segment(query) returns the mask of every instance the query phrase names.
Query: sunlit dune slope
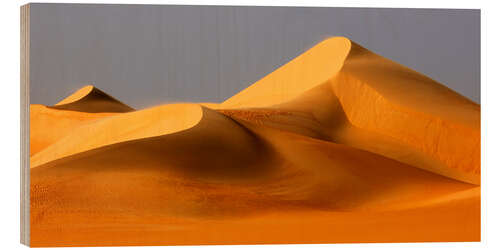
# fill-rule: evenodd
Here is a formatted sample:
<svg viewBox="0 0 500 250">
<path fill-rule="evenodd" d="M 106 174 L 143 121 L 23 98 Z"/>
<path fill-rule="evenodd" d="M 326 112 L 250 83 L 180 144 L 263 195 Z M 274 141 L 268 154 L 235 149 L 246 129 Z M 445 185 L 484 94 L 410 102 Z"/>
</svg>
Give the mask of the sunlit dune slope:
<svg viewBox="0 0 500 250">
<path fill-rule="evenodd" d="M 30 105 L 30 156 L 37 153 L 58 140 L 67 135 L 76 128 L 80 126 L 99 119 L 113 115 L 113 113 L 89 113 L 61 110 L 55 110 L 39 104 Z"/>
<path fill-rule="evenodd" d="M 294 59 L 230 98 L 221 104 L 225 108 L 264 107 L 277 104 L 291 100 L 306 91 L 328 80 L 342 68 L 346 57 L 349 53 L 351 47 L 351 43 L 349 39 L 342 37 L 334 37 L 321 42 L 301 55 Z"/>
<path fill-rule="evenodd" d="M 105 117 L 111 116 L 117 113 L 132 111 L 130 107 L 118 101 L 107 94 L 92 86 L 85 86 L 69 96 L 54 106 L 50 107 L 37 104 L 30 105 L 30 156 L 36 154 L 65 136 L 80 126 L 84 125 Z"/>
<path fill-rule="evenodd" d="M 214 111 L 196 104 L 170 104 L 133 112 L 125 113 L 97 121 L 86 126 L 82 126 L 74 130 L 72 134 L 58 141 L 30 159 L 30 163 L 32 168 L 51 161 L 77 153 L 112 144 L 128 141 L 165 135 L 185 130 L 197 125 L 202 119 L 215 122 L 209 130 L 215 132 L 220 129 L 235 130 L 234 134 L 228 133 L 234 136 L 232 144 L 238 144 L 244 130 L 236 125 L 231 119 Z M 177 141 L 171 141 L 172 145 L 182 143 Z"/>
<path fill-rule="evenodd" d="M 476 184 L 480 184 L 480 106 L 427 77 L 369 51 L 345 38 L 329 38 L 221 104 L 218 109 L 240 109 L 277 108 L 281 112 L 285 110 L 307 111 L 300 114 L 310 116 L 314 120 L 331 119 L 323 122 L 320 129 L 301 128 L 310 130 L 305 134 L 319 138 L 328 138 L 332 128 L 336 128 L 347 119 L 353 126 L 381 135 L 391 141 L 395 141 L 403 146 L 403 151 L 410 149 L 428 163 L 414 165 L 424 169 L 463 181 Z M 282 123 L 286 127 L 311 125 L 313 124 L 296 121 Z M 314 97 L 304 97 L 302 102 L 299 97 L 318 87 Z M 388 156 L 396 154 L 403 155 L 404 152 L 385 153 L 385 149 L 376 152 Z M 295 120 L 301 116 L 295 113 L 289 117 Z M 292 106 L 283 105 L 293 100 Z M 328 93 L 319 92 L 333 92 L 334 96 Z M 297 78 L 295 73 L 302 77 Z M 334 102 L 333 106 L 328 104 Z"/>
<path fill-rule="evenodd" d="M 133 111 L 134 109 L 121 102 L 109 95 L 100 90 L 93 86 L 89 85 L 80 89 L 74 93 L 53 106 L 51 108 L 63 110 L 68 110 L 84 112 L 92 113 L 107 112 L 126 112 Z"/>
</svg>

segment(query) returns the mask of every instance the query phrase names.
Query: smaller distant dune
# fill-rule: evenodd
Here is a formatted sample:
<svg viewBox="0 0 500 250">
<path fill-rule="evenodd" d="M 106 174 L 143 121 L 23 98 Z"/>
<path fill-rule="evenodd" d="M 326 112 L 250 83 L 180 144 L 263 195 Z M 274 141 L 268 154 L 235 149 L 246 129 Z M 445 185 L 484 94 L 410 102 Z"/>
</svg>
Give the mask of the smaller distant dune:
<svg viewBox="0 0 500 250">
<path fill-rule="evenodd" d="M 105 93 L 99 89 L 93 86 L 89 85 L 80 89 L 74 93 L 53 106 L 49 107 L 55 109 L 76 111 L 92 113 L 109 112 L 127 112 L 134 111 L 134 109 L 123 103 L 111 96 Z"/>
</svg>

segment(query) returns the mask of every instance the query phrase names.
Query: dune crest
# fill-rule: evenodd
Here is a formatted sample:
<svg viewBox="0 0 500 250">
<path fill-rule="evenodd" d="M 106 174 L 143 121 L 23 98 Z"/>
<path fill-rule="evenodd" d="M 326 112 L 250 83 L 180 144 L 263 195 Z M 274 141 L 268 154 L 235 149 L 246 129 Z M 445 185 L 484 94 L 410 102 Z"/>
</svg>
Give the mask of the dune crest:
<svg viewBox="0 0 500 250">
<path fill-rule="evenodd" d="M 344 37 L 335 37 L 324 40 L 315 46 L 253 84 L 225 101 L 221 105 L 225 108 L 264 107 L 286 102 L 296 97 L 306 91 L 328 80 L 342 68 L 344 61 L 350 50 L 351 44 L 350 40 Z"/>
<path fill-rule="evenodd" d="M 55 110 L 39 104 L 32 104 L 30 107 L 30 156 L 31 156 L 43 150 L 50 145 L 67 135 L 80 126 L 97 120 L 103 118 L 114 115 L 114 113 L 88 113 L 66 110 Z"/>
<path fill-rule="evenodd" d="M 91 85 L 87 85 L 78 90 L 72 94 L 51 107 L 55 109 L 76 111 L 92 113 L 109 112 L 129 112 L 134 110 L 134 109 L 116 99 L 97 88 Z"/>
<path fill-rule="evenodd" d="M 169 105 L 164 105 L 143 110 L 119 114 L 96 122 L 85 126 L 81 126 L 75 129 L 72 134 L 60 140 L 35 156 L 30 159 L 30 166 L 32 168 L 50 161 L 96 148 L 121 142 L 173 133 L 187 129 L 195 125 L 199 122 L 203 115 L 201 106 L 194 104 L 173 104 Z M 127 126 L 122 125 L 127 124 Z"/>
</svg>

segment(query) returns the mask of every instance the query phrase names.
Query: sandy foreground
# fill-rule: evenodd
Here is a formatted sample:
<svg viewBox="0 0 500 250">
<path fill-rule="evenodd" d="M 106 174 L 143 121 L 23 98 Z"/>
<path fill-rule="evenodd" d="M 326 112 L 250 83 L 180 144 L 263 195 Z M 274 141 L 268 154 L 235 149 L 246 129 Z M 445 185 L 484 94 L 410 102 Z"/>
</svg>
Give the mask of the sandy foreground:
<svg viewBox="0 0 500 250">
<path fill-rule="evenodd" d="M 429 78 L 371 52 L 346 38 L 337 37 L 327 39 L 222 103 L 182 103 L 162 105 L 141 110 L 135 110 L 93 86 L 87 86 L 53 106 L 30 105 L 31 229 L 31 246 L 187 245 L 210 244 L 326 243 L 457 241 L 480 241 L 480 106 Z"/>
</svg>

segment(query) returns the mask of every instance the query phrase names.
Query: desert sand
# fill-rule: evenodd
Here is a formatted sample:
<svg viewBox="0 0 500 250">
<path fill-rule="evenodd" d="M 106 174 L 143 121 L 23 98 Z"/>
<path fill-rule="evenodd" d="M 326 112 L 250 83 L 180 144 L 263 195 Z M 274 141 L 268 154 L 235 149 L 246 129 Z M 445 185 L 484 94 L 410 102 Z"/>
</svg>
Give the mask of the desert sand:
<svg viewBox="0 0 500 250">
<path fill-rule="evenodd" d="M 480 241 L 480 106 L 434 80 L 378 55 L 343 37 L 333 37 L 322 42 L 222 103 L 176 103 L 135 110 L 93 86 L 86 86 L 53 106 L 30 105 L 31 229 L 31 246 L 81 246 L 233 244 L 379 242 Z"/>
</svg>

